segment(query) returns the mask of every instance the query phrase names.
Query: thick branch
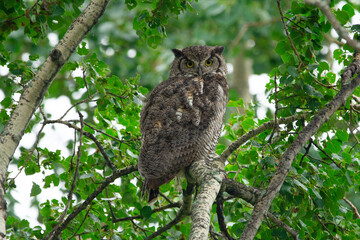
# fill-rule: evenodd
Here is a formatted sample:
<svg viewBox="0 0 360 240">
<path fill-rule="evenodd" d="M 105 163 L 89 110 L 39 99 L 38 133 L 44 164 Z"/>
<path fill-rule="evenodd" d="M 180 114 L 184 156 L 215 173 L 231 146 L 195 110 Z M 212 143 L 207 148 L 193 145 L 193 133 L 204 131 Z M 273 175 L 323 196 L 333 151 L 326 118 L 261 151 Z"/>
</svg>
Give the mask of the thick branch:
<svg viewBox="0 0 360 240">
<path fill-rule="evenodd" d="M 208 239 L 209 230 L 210 226 L 210 213 L 212 206 L 221 187 L 222 181 L 225 177 L 225 173 L 220 170 L 221 169 L 211 167 L 206 164 L 204 160 L 193 163 L 189 168 L 189 174 L 201 187 L 192 207 L 192 212 L 191 216 L 192 222 L 191 230 L 189 238 L 191 240 L 195 239 L 197 240 Z"/>
<path fill-rule="evenodd" d="M 232 179 L 226 178 L 223 181 L 223 185 L 224 191 L 235 197 L 236 197 L 240 198 L 253 205 L 255 205 L 255 204 L 261 195 L 262 191 L 256 188 L 251 187 L 238 182 Z"/>
<path fill-rule="evenodd" d="M 351 77 L 360 70 L 360 60 L 356 55 L 352 64 L 356 66 L 355 69 L 349 67 L 344 72 L 342 76 L 342 82 L 347 84 L 343 85 L 338 94 L 321 110 L 318 113 L 300 133 L 296 139 L 287 149 L 284 153 L 277 169 L 263 197 L 255 205 L 251 218 L 247 224 L 241 237 L 244 240 L 253 239 L 257 232 L 271 203 L 279 191 L 290 169 L 292 162 L 305 144 L 332 115 L 338 108 L 344 104 L 346 100 L 359 85 L 360 83 L 360 76 L 358 76 L 350 82 Z"/>
</svg>

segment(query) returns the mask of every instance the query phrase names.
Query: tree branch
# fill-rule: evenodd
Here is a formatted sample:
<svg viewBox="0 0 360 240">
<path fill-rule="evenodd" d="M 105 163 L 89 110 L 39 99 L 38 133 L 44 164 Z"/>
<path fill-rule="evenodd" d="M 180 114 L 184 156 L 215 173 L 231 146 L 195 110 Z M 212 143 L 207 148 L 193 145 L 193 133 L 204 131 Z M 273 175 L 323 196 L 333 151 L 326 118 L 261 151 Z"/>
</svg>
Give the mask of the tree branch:
<svg viewBox="0 0 360 240">
<path fill-rule="evenodd" d="M 75 50 L 78 45 L 90 30 L 97 22 L 103 13 L 109 0 L 93 0 L 82 13 L 72 24 L 58 44 L 51 52 L 46 60 L 35 75 L 33 80 L 25 88 L 15 109 L 0 135 L 0 209 L 0 233 L 6 233 L 6 209 L 4 197 L 5 195 L 5 184 L 8 166 L 29 122 L 35 111 L 42 101 L 46 93 L 54 78 Z"/>
<path fill-rule="evenodd" d="M 284 153 L 276 171 L 263 197 L 255 205 L 251 218 L 247 224 L 240 239 L 246 240 L 253 239 L 257 232 L 271 203 L 279 191 L 291 167 L 292 162 L 305 144 L 332 115 L 338 108 L 344 104 L 346 100 L 360 84 L 360 76 L 358 76 L 352 80 L 351 79 L 355 73 L 359 71 L 360 67 L 360 58 L 356 56 L 360 54 L 355 54 L 354 61 L 349 67 L 345 69 L 342 78 L 342 82 L 347 83 L 343 85 L 341 89 L 335 97 L 322 109 L 318 113 L 303 129 L 295 140 L 287 149 Z"/>
<path fill-rule="evenodd" d="M 293 50 L 295 54 L 296 55 L 299 62 L 299 68 L 304 65 L 294 45 L 287 28 L 286 24 L 284 20 L 284 16 L 281 8 L 280 1 L 281 0 L 277 0 L 277 3 L 278 7 L 281 17 L 281 18 L 284 28 L 286 35 L 289 40 L 291 47 Z"/>
<path fill-rule="evenodd" d="M 216 200 L 216 204 L 217 206 L 216 210 L 217 214 L 219 227 L 222 233 L 227 240 L 233 240 L 235 239 L 231 237 L 228 231 L 226 226 L 224 217 L 223 212 L 223 204 L 224 200 L 223 199 L 222 192 L 220 192 Z"/>
<path fill-rule="evenodd" d="M 300 239 L 299 238 L 299 234 L 298 232 L 294 230 L 286 224 L 272 214 L 273 213 L 268 212 L 267 215 L 269 218 L 279 226 L 281 227 L 291 235 L 294 240 Z"/>
<path fill-rule="evenodd" d="M 312 0 L 305 0 L 305 3 L 316 6 L 319 8 L 329 21 L 337 33 L 341 38 L 346 40 L 346 43 L 352 47 L 357 51 L 360 52 L 360 42 L 350 38 L 348 31 L 342 27 L 338 20 L 336 18 L 332 13 L 330 8 L 329 7 L 329 3 L 326 2 L 328 1 Z"/>
<path fill-rule="evenodd" d="M 225 162 L 230 155 L 239 147 L 247 141 L 253 137 L 261 133 L 266 130 L 270 129 L 274 127 L 275 120 L 272 120 L 261 125 L 255 129 L 250 131 L 246 133 L 240 137 L 225 149 L 220 156 L 215 159 L 215 161 L 219 161 L 225 163 Z M 292 122 L 299 119 L 304 119 L 310 114 L 306 113 L 302 113 L 302 114 L 293 115 L 288 117 L 277 119 L 277 123 L 280 124 L 284 124 Z"/>
<path fill-rule="evenodd" d="M 343 199 L 353 210 L 358 219 L 360 219 L 360 215 L 355 205 L 351 202 L 350 203 L 350 199 L 349 201 L 345 196 Z"/>
<path fill-rule="evenodd" d="M 156 213 L 162 211 L 166 209 L 175 208 L 180 208 L 182 206 L 182 202 L 179 201 L 179 202 L 172 203 L 152 210 L 152 213 Z M 135 215 L 137 216 L 132 216 L 120 218 L 116 218 L 111 221 L 115 223 L 118 222 L 127 221 L 131 220 L 140 219 L 143 217 L 140 215 Z"/>
<path fill-rule="evenodd" d="M 115 169 L 114 173 L 110 176 L 104 179 L 104 180 L 98 188 L 83 202 L 78 207 L 74 209 L 71 213 L 59 227 L 55 232 L 53 232 L 52 236 L 59 236 L 62 230 L 66 228 L 66 227 L 82 210 L 86 209 L 86 208 L 91 202 L 93 200 L 112 182 L 116 179 L 120 177 L 128 174 L 132 172 L 137 171 L 137 165 L 132 165 L 121 169 Z M 50 233 L 45 236 L 44 236 L 42 240 L 52 239 L 50 238 Z"/>
<path fill-rule="evenodd" d="M 192 163 L 188 170 L 188 173 L 192 179 L 194 179 L 201 187 L 199 192 L 197 195 L 192 208 L 192 213 L 191 215 L 192 223 L 189 240 L 197 239 L 195 240 L 207 239 L 209 231 L 210 225 L 210 212 L 215 199 L 221 187 L 222 181 L 225 177 L 225 173 L 217 167 L 211 167 L 206 164 L 205 160 L 197 161 Z"/>
<path fill-rule="evenodd" d="M 53 233 L 54 234 L 60 226 L 64 219 L 70 206 L 72 200 L 72 196 L 76 185 L 76 182 L 78 174 L 80 161 L 82 144 L 83 126 L 84 126 L 83 121 L 83 115 L 79 112 L 78 112 L 80 119 L 81 124 L 79 140 L 79 144 L 78 148 L 77 155 L 76 165 L 70 190 L 68 194 L 68 196 L 67 203 L 63 212 L 59 219 L 57 224 L 53 227 L 52 231 L 48 234 L 50 239 L 54 237 Z M 75 135 L 76 137 L 76 132 Z"/>
<path fill-rule="evenodd" d="M 113 162 L 110 159 L 106 153 L 105 150 L 101 144 L 97 139 L 95 136 L 88 132 L 83 132 L 83 135 L 87 137 L 93 141 L 96 145 L 103 156 L 109 167 L 110 167 L 114 172 L 117 168 Z M 80 128 L 75 125 L 71 124 L 69 121 L 55 120 L 48 120 L 47 119 L 46 124 L 53 123 L 58 123 L 63 124 L 78 131 L 80 131 Z"/>
</svg>

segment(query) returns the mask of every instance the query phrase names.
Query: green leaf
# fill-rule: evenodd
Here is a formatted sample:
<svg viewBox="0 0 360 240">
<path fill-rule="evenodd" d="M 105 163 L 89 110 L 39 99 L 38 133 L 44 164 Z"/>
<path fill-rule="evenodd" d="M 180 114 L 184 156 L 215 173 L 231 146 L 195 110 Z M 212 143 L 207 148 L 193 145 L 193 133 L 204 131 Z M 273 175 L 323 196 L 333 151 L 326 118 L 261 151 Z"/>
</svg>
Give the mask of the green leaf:
<svg viewBox="0 0 360 240">
<path fill-rule="evenodd" d="M 311 189 L 311 190 L 317 198 L 322 199 L 322 197 L 318 191 L 314 188 Z"/>
<path fill-rule="evenodd" d="M 308 191 L 308 188 L 306 186 L 296 179 L 293 179 L 294 184 L 300 187 L 306 192 Z"/>
<path fill-rule="evenodd" d="M 303 90 L 308 94 L 312 96 L 321 98 L 324 96 L 312 86 L 308 84 L 306 84 L 303 86 Z"/>
<path fill-rule="evenodd" d="M 242 98 L 239 98 L 239 99 L 235 101 L 231 100 L 228 102 L 228 107 L 237 107 L 244 108 L 244 102 Z"/>
<path fill-rule="evenodd" d="M 51 7 L 52 5 L 52 9 L 53 11 L 52 16 L 60 16 L 64 14 L 65 10 L 57 4 L 52 4 Z"/>
<path fill-rule="evenodd" d="M 299 74 L 297 68 L 294 66 L 289 66 L 288 69 L 289 74 L 292 76 L 296 78 L 297 77 L 299 77 Z"/>
<path fill-rule="evenodd" d="M 33 181 L 33 185 L 31 191 L 30 196 L 36 196 L 40 194 L 42 190 L 41 189 L 39 185 L 34 182 Z"/>
<path fill-rule="evenodd" d="M 355 14 L 355 12 L 353 8 L 350 4 L 346 4 L 342 7 L 342 11 L 345 11 L 348 15 L 350 18 L 354 16 Z"/>
<path fill-rule="evenodd" d="M 89 54 L 89 49 L 86 48 L 86 44 L 87 43 L 83 42 L 81 44 L 81 48 L 79 45 L 77 52 L 79 55 L 85 55 Z"/>
<path fill-rule="evenodd" d="M 1 101 L 1 105 L 5 108 L 7 108 L 12 104 L 12 100 L 11 97 L 6 97 Z"/>
<path fill-rule="evenodd" d="M 335 13 L 336 17 L 339 21 L 342 24 L 340 25 L 345 25 L 350 19 L 350 17 L 348 13 L 344 11 L 336 11 Z"/>
<path fill-rule="evenodd" d="M 329 64 L 327 62 L 323 61 L 322 60 L 319 64 L 320 72 L 324 71 L 325 70 L 329 71 L 330 69 Z"/>
<path fill-rule="evenodd" d="M 140 214 L 143 218 L 147 219 L 150 218 L 152 214 L 152 210 L 150 206 L 145 206 L 140 210 Z"/>
<path fill-rule="evenodd" d="M 137 1 L 135 0 L 125 0 L 125 2 L 129 10 L 130 10 L 134 9 L 137 5 Z"/>
<path fill-rule="evenodd" d="M 248 131 L 249 129 L 254 127 L 255 125 L 255 120 L 254 122 L 253 118 L 246 118 L 242 123 L 241 121 L 241 125 L 244 129 L 244 130 Z"/>
<path fill-rule="evenodd" d="M 156 48 L 161 42 L 161 37 L 157 36 L 150 36 L 149 38 L 148 36 L 147 43 L 151 48 Z"/>
<path fill-rule="evenodd" d="M 343 142 L 347 142 L 349 137 L 349 135 L 346 130 L 337 130 L 335 134 L 337 137 L 339 139 Z"/>
<path fill-rule="evenodd" d="M 283 40 L 279 42 L 278 43 L 274 51 L 279 55 L 283 55 L 286 51 L 290 50 L 290 48 L 287 41 Z"/>
<path fill-rule="evenodd" d="M 341 145 L 342 145 L 339 141 L 335 139 L 333 139 L 329 140 L 326 144 L 326 150 L 327 148 L 330 152 L 335 153 L 339 153 L 341 150 Z"/>
<path fill-rule="evenodd" d="M 37 54 L 33 55 L 30 55 L 29 58 L 31 61 L 37 61 L 35 60 L 39 59 L 39 55 Z"/>
</svg>

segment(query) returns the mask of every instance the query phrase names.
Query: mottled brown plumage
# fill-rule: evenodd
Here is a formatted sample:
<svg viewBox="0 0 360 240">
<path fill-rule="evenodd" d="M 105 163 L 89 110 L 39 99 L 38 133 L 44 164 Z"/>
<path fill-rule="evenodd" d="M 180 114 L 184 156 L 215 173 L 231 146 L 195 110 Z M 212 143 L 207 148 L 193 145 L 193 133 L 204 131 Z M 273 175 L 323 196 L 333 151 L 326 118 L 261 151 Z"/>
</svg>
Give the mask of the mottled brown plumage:
<svg viewBox="0 0 360 240">
<path fill-rule="evenodd" d="M 170 70 L 170 77 L 153 89 L 141 111 L 140 127 L 142 135 L 142 145 L 140 153 L 138 166 L 140 174 L 145 178 L 143 192 L 149 192 L 149 202 L 157 198 L 159 186 L 168 182 L 174 178 L 180 170 L 188 166 L 194 161 L 206 158 L 214 152 L 221 132 L 228 96 L 228 88 L 226 76 L 227 71 L 225 62 L 221 55 L 224 47 L 194 46 L 181 50 L 173 49 L 175 57 Z"/>
</svg>

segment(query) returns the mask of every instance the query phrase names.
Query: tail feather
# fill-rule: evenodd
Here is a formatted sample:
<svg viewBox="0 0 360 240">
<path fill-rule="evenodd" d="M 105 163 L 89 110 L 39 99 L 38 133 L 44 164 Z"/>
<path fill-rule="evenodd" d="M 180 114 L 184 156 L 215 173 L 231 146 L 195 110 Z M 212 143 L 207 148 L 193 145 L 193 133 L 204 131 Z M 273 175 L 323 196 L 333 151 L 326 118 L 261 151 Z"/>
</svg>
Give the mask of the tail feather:
<svg viewBox="0 0 360 240">
<path fill-rule="evenodd" d="M 148 184 L 148 180 L 146 178 L 142 188 L 141 197 L 143 198 L 147 196 L 148 196 L 148 204 L 152 204 L 153 203 L 157 200 L 159 193 L 159 188 L 153 189 L 149 188 Z"/>
</svg>

